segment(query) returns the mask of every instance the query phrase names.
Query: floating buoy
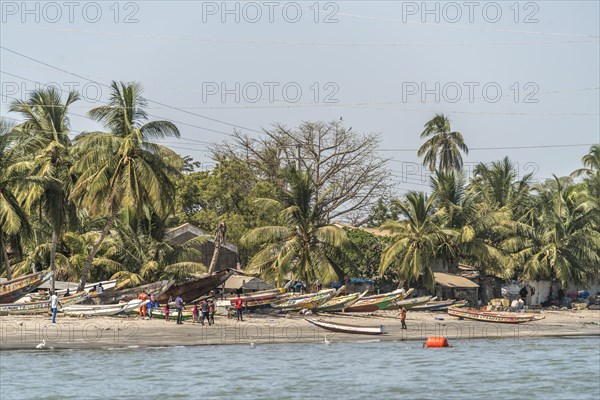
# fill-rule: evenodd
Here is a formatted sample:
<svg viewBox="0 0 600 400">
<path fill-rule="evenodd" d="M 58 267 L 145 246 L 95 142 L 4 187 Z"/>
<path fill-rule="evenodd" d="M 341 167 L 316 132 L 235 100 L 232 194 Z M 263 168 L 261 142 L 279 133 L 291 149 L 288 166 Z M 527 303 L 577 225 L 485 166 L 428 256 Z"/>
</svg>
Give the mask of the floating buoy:
<svg viewBox="0 0 600 400">
<path fill-rule="evenodd" d="M 445 337 L 431 336 L 432 337 L 428 337 L 424 345 L 424 347 L 429 348 L 435 348 L 450 347 L 446 338 Z"/>
</svg>

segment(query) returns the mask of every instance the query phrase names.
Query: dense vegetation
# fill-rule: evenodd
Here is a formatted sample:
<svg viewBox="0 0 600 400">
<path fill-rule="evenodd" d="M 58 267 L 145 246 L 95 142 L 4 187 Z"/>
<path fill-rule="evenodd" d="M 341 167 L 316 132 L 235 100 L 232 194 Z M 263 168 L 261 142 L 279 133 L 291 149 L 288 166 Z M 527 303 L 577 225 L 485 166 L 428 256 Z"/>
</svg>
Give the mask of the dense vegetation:
<svg viewBox="0 0 600 400">
<path fill-rule="evenodd" d="M 70 92 L 65 99 L 54 88 L 35 91 L 27 101 L 13 101 L 9 111 L 22 122 L 12 124 L 0 119 L 0 255 L 2 276 L 9 278 L 49 267 L 58 279 L 85 282 L 117 277 L 130 286 L 163 278 L 180 279 L 206 270 L 191 242 L 177 247 L 164 238 L 168 228 L 186 221 L 212 233 L 223 221 L 227 226 L 227 240 L 241 245 L 240 260 L 247 270 L 279 284 L 291 278 L 326 283 L 347 275 L 371 278 L 377 275 L 407 283 L 421 282 L 433 286 L 432 266 L 440 262 L 453 271 L 459 263 L 468 263 L 481 271 L 509 278 L 525 279 L 548 278 L 565 284 L 586 282 L 598 275 L 600 260 L 600 146 L 595 144 L 583 158 L 583 166 L 570 176 L 534 183 L 532 175 L 520 176 L 508 158 L 477 166 L 470 178 L 462 173 L 462 154 L 469 151 L 462 134 L 453 130 L 447 117 L 439 114 L 426 123 L 421 136 L 425 141 L 418 153 L 432 174 L 429 192 L 409 192 L 402 198 L 391 198 L 384 161 L 378 155 L 379 138 L 374 135 L 362 135 L 345 128 L 340 121 L 305 123 L 293 130 L 280 125 L 253 139 L 235 132 L 230 142 L 213 146 L 214 169 L 198 172 L 196 163 L 157 142 L 181 135 L 176 125 L 167 121 L 149 121 L 140 84 L 113 83 L 109 103 L 89 111 L 89 116 L 105 126 L 102 132 L 71 133 L 67 110 L 80 96 Z M 380 228 L 388 236 L 376 236 L 335 224 L 340 221 Z"/>
</svg>

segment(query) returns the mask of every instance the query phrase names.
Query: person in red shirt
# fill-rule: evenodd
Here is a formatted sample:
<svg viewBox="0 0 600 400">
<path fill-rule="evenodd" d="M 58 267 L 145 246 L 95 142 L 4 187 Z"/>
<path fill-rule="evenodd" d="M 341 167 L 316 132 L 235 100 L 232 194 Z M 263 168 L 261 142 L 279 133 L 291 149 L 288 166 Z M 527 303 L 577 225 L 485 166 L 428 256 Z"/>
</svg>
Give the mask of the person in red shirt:
<svg viewBox="0 0 600 400">
<path fill-rule="evenodd" d="M 241 299 L 239 294 L 238 293 L 237 297 L 234 302 L 235 307 L 236 311 L 237 320 L 239 321 L 243 321 L 242 310 L 243 304 L 242 299 Z"/>
</svg>

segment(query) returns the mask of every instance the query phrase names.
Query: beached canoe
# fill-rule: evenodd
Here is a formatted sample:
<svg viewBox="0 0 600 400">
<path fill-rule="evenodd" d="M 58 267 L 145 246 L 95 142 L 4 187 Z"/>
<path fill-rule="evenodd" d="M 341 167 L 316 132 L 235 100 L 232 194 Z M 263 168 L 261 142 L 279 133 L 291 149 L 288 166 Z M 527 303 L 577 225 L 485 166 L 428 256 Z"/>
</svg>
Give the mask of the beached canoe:
<svg viewBox="0 0 600 400">
<path fill-rule="evenodd" d="M 53 273 L 41 271 L 31 274 L 22 276 L 8 281 L 0 282 L 0 303 L 14 303 L 20 298 L 51 278 Z"/>
<path fill-rule="evenodd" d="M 315 311 L 322 312 L 331 312 L 342 311 L 347 308 L 354 304 L 366 295 L 367 291 L 362 292 L 364 293 L 356 293 L 350 294 L 345 296 L 335 297 L 331 299 L 319 306 L 315 308 Z"/>
<path fill-rule="evenodd" d="M 152 318 L 163 319 L 165 319 L 164 307 L 159 309 L 153 309 L 152 314 Z M 191 319 L 193 315 L 191 311 L 187 310 L 183 310 L 182 313 L 182 319 L 185 320 Z M 170 311 L 170 320 L 172 321 L 176 321 L 177 319 L 177 311 L 175 308 L 171 308 Z"/>
<path fill-rule="evenodd" d="M 326 289 L 316 293 L 306 295 L 289 297 L 286 297 L 271 304 L 271 307 L 284 311 L 292 311 L 306 309 L 314 309 L 331 299 L 337 292 L 335 289 Z"/>
<path fill-rule="evenodd" d="M 406 299 L 399 299 L 393 302 L 388 306 L 387 310 L 397 310 L 403 307 L 405 307 L 407 310 L 421 305 L 427 304 L 433 298 L 430 296 L 423 296 L 421 297 L 412 298 Z"/>
<path fill-rule="evenodd" d="M 343 310 L 346 312 L 374 312 L 378 310 L 385 310 L 394 301 L 399 299 L 404 296 L 404 292 L 395 291 L 373 298 L 363 298 L 359 300 L 351 306 Z"/>
<path fill-rule="evenodd" d="M 67 307 L 63 307 L 62 312 L 68 316 L 106 316 L 115 315 L 121 313 L 127 313 L 138 309 L 143 306 L 146 306 L 149 300 L 143 300 L 135 299 L 125 303 L 125 302 L 117 304 L 99 305 L 75 305 Z"/>
<path fill-rule="evenodd" d="M 405 297 L 411 293 L 412 293 L 413 288 L 409 289 L 410 292 L 406 292 L 404 288 L 400 288 L 400 289 L 393 290 L 395 291 L 380 294 L 368 296 L 363 297 L 362 300 L 368 300 L 379 299 L 383 298 L 387 296 L 399 294 L 404 294 Z"/>
<path fill-rule="evenodd" d="M 472 309 L 457 308 L 450 306 L 447 311 L 449 315 L 461 318 L 465 318 L 483 322 L 506 323 L 516 324 L 538 320 L 545 318 L 545 316 L 534 314 L 506 312 L 491 312 Z"/>
<path fill-rule="evenodd" d="M 265 308 L 270 308 L 271 304 L 288 296 L 283 296 L 279 290 L 275 289 L 276 290 L 270 290 L 259 292 L 252 293 L 240 296 L 243 306 L 246 311 L 250 311 Z M 235 304 L 236 297 L 229 298 L 231 307 Z"/>
<path fill-rule="evenodd" d="M 43 301 L 24 303 L 20 303 L 0 304 L 0 315 L 13 315 L 32 314 L 50 312 L 50 300 L 45 300 Z M 76 304 L 85 300 L 89 295 L 85 292 L 80 292 L 73 295 L 59 299 L 62 307 Z"/>
<path fill-rule="evenodd" d="M 464 301 L 458 301 L 454 299 L 449 300 L 441 301 L 430 301 L 425 304 L 411 307 L 411 311 L 446 311 L 450 306 L 455 307 L 462 307 L 468 302 Z"/>
<path fill-rule="evenodd" d="M 113 280 L 103 281 L 87 284 L 84 287 L 84 291 L 90 293 L 91 289 L 98 286 L 99 283 L 103 283 L 102 284 L 104 291 L 108 291 L 112 290 L 116 287 L 118 280 Z M 27 296 L 23 297 L 16 302 L 43 301 L 49 299 L 49 291 L 46 290 L 40 293 L 32 293 Z M 68 289 L 63 289 L 59 290 L 56 290 L 57 295 L 62 299 L 66 293 Z M 74 293 L 79 283 L 73 283 L 73 285 L 71 293 Z M 97 292 L 93 292 L 92 295 L 96 293 Z"/>
<path fill-rule="evenodd" d="M 173 283 L 172 281 L 164 280 L 136 287 L 121 290 L 105 292 L 101 294 L 97 294 L 90 297 L 91 302 L 98 305 L 105 304 L 117 304 L 117 303 L 136 299 L 142 292 L 154 294 L 156 296 L 163 293 L 170 288 Z"/>
<path fill-rule="evenodd" d="M 315 319 L 306 319 L 308 322 L 326 330 L 334 332 L 346 333 L 355 334 L 378 335 L 385 333 L 383 325 L 373 326 L 361 326 L 349 325 L 337 323 L 322 321 Z"/>
<path fill-rule="evenodd" d="M 172 285 L 165 291 L 160 294 L 152 292 L 156 296 L 160 303 L 167 303 L 169 300 L 174 301 L 180 295 L 186 304 L 206 294 L 224 283 L 233 273 L 233 271 L 221 271 L 213 275 L 209 275 L 186 282 Z"/>
<path fill-rule="evenodd" d="M 125 307 L 128 303 L 120 303 L 122 304 L 106 305 L 98 305 L 76 306 L 63 307 L 62 311 L 66 316 L 72 316 L 76 317 L 87 316 L 108 316 L 117 314 L 121 312 Z"/>
</svg>

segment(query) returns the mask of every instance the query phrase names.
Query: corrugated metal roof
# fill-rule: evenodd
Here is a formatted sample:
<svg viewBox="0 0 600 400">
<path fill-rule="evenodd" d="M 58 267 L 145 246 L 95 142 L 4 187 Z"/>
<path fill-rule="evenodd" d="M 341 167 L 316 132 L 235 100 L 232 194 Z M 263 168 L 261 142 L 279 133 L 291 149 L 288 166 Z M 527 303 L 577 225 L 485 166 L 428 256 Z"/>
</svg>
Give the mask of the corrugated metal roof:
<svg viewBox="0 0 600 400">
<path fill-rule="evenodd" d="M 477 288 L 480 286 L 474 282 L 470 280 L 457 275 L 445 273 L 438 272 L 434 272 L 435 282 L 442 286 L 454 288 Z"/>
</svg>

